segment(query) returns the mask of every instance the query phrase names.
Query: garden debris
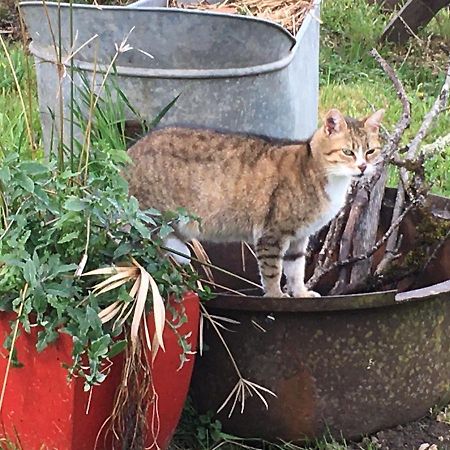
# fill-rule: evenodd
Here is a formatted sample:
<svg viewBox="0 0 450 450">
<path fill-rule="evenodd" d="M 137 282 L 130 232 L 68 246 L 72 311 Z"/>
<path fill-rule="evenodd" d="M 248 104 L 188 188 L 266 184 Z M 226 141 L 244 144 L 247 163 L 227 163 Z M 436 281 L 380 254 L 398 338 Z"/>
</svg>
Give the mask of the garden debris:
<svg viewBox="0 0 450 450">
<path fill-rule="evenodd" d="M 234 14 L 251 16 L 273 21 L 279 24 L 285 28 L 295 36 L 308 12 L 313 6 L 313 0 L 230 0 L 226 0 L 216 3 L 212 3 L 206 0 L 200 0 L 196 3 L 184 3 L 183 0 L 169 0 L 169 7 L 173 7 L 189 9 L 195 9 Z"/>
</svg>

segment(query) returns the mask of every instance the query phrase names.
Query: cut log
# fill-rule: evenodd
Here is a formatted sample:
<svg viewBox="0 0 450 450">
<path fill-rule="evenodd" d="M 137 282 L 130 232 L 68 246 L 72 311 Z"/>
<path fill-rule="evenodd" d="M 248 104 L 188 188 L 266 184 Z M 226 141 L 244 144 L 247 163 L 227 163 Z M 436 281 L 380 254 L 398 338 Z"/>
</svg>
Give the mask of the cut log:
<svg viewBox="0 0 450 450">
<path fill-rule="evenodd" d="M 450 0 L 408 0 L 400 10 L 393 18 L 387 26 L 382 34 L 381 39 L 396 43 L 403 44 L 421 28 L 428 24 L 435 15 L 443 8 L 450 5 Z"/>
</svg>

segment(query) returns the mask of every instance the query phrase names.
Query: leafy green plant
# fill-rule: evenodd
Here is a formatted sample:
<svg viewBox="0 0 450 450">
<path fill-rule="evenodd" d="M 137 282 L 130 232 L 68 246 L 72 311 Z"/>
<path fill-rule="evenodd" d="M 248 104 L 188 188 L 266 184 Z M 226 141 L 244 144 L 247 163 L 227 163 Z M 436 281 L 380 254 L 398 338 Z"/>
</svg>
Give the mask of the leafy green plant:
<svg viewBox="0 0 450 450">
<path fill-rule="evenodd" d="M 118 291 L 112 290 L 99 295 L 92 294 L 92 281 L 73 276 L 83 255 L 87 255 L 87 268 L 119 265 L 135 257 L 155 281 L 163 297 L 173 295 L 180 297 L 187 289 L 195 289 L 196 275 L 189 267 L 179 270 L 164 257 L 158 245 L 171 229 L 174 220 L 189 220 L 184 212 L 166 215 L 153 211 L 141 211 L 135 198 L 128 199 L 126 185 L 120 176 L 119 167 L 110 153 L 103 153 L 103 157 L 95 158 L 96 164 L 102 163 L 101 174 L 91 171 L 87 185 L 73 183 L 75 174 L 68 170 L 58 174 L 54 163 L 20 160 L 16 152 L 3 158 L 0 179 L 3 186 L 2 193 L 7 214 L 0 229 L 0 308 L 21 311 L 19 319 L 25 331 L 29 333 L 31 324 L 39 324 L 42 328 L 38 335 L 37 349 L 42 350 L 62 332 L 71 335 L 74 341 L 72 374 L 85 376 L 87 386 L 101 382 L 105 376 L 101 370 L 103 361 L 111 355 L 115 338 L 123 332 L 122 326 L 102 325 L 99 315 L 100 311 L 118 299 L 122 302 L 130 302 L 125 283 Z M 81 360 L 88 357 L 89 365 L 81 367 Z"/>
<path fill-rule="evenodd" d="M 124 348 L 124 327 L 133 320 L 139 324 L 144 310 L 164 309 L 163 301 L 170 296 L 180 299 L 186 290 L 197 290 L 198 277 L 191 267 L 178 267 L 167 258 L 161 246 L 164 238 L 173 230 L 174 221 L 186 222 L 193 219 L 183 210 L 161 214 L 155 210 L 140 211 L 137 200 L 128 196 L 127 185 L 121 174 L 124 165 L 129 162 L 126 152 L 125 111 L 133 108 L 111 78 L 102 80 L 102 96 L 94 95 L 89 82 L 77 87 L 80 101 L 72 103 L 73 118 L 82 138 L 74 141 L 70 148 L 57 148 L 56 158 L 47 159 L 32 151 L 33 139 L 17 138 L 13 146 L 5 140 L 0 156 L 0 309 L 16 311 L 21 328 L 13 324 L 13 333 L 4 345 L 11 350 L 18 332 L 29 332 L 34 324 L 40 327 L 36 347 L 40 352 L 63 333 L 70 335 L 73 341 L 73 361 L 69 370 L 70 376 L 84 376 L 86 389 L 105 380 L 104 362 Z M 18 51 L 9 52 L 2 41 L 7 57 L 0 62 L 6 69 L 1 76 L 2 89 L 9 90 L 23 100 L 25 66 Z M 162 346 L 162 329 L 164 325 L 164 311 L 155 316 L 159 342 Z M 190 344 L 180 335 L 180 353 L 190 350 Z M 119 278 L 120 284 L 102 281 L 105 275 Z M 170 108 L 172 101 L 150 126 L 154 125 Z M 140 288 L 130 295 L 130 290 L 145 283 L 147 289 Z M 27 117 L 26 104 L 22 101 L 22 117 Z M 206 286 L 201 293 L 207 298 L 210 292 Z M 21 356 L 12 351 L 13 362 Z M 26 125 L 21 120 L 23 137 L 26 131 Z M 111 315 L 110 306 L 115 306 L 116 315 Z M 139 315 L 133 314 L 139 301 Z M 80 276 L 90 271 L 91 277 Z M 110 72 L 115 72 L 111 63 Z"/>
</svg>

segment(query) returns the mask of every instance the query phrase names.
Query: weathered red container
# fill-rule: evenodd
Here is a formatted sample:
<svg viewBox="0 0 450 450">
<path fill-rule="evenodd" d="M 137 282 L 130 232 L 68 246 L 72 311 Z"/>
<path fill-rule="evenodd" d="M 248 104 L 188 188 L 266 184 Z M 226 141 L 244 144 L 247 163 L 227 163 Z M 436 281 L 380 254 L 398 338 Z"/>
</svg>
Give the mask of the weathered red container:
<svg viewBox="0 0 450 450">
<path fill-rule="evenodd" d="M 90 400 L 89 393 L 83 392 L 83 380 L 77 379 L 67 382 L 67 371 L 61 364 L 71 362 L 72 342 L 69 336 L 62 334 L 55 344 L 51 345 L 41 353 L 37 353 L 35 346 L 37 331 L 35 327 L 31 334 L 21 333 L 16 343 L 17 355 L 23 367 L 10 369 L 1 414 L 1 424 L 0 435 L 18 443 L 25 450 L 37 450 L 43 448 L 62 450 L 111 450 L 110 439 L 105 439 L 105 430 L 99 435 L 102 425 L 111 413 L 116 389 L 120 381 L 123 358 L 122 353 L 114 358 L 110 373 L 103 384 L 94 388 Z M 158 397 L 158 408 L 160 427 L 158 436 L 149 436 L 147 444 L 149 448 L 167 448 L 177 425 L 187 394 L 193 367 L 193 356 L 179 371 L 181 350 L 178 341 L 178 336 L 167 326 L 164 331 L 165 352 L 159 351 L 153 366 L 153 381 Z M 172 302 L 172 306 L 179 312 L 183 306 L 188 319 L 177 331 L 182 335 L 192 333 L 190 340 L 193 352 L 197 343 L 199 319 L 199 303 L 197 294 L 190 293 L 184 296 L 182 303 Z M 15 318 L 12 313 L 1 313 L 0 318 L 0 339 L 5 337 L 10 331 L 9 321 Z M 7 365 L 7 354 L 0 358 L 0 378 L 3 382 Z M 151 410 L 148 418 L 150 424 L 154 417 Z M 168 309 L 168 320 L 172 319 Z"/>
</svg>

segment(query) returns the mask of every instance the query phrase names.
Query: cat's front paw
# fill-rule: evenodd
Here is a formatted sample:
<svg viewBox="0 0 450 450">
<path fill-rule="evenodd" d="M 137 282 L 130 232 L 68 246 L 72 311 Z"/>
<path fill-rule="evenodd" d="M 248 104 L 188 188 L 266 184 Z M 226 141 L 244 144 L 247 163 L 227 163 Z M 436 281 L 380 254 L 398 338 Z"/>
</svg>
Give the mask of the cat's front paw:
<svg viewBox="0 0 450 450">
<path fill-rule="evenodd" d="M 321 296 L 318 292 L 311 290 L 304 290 L 306 291 L 302 291 L 297 297 L 301 297 L 314 298 L 321 297 Z"/>
<path fill-rule="evenodd" d="M 291 296 L 295 298 L 312 298 L 321 297 L 321 296 L 318 292 L 304 288 L 302 289 L 290 289 L 287 286 L 286 291 Z"/>
<path fill-rule="evenodd" d="M 275 298 L 289 298 L 290 296 L 289 294 L 280 290 L 277 291 L 267 292 L 264 294 L 264 297 Z"/>
</svg>

